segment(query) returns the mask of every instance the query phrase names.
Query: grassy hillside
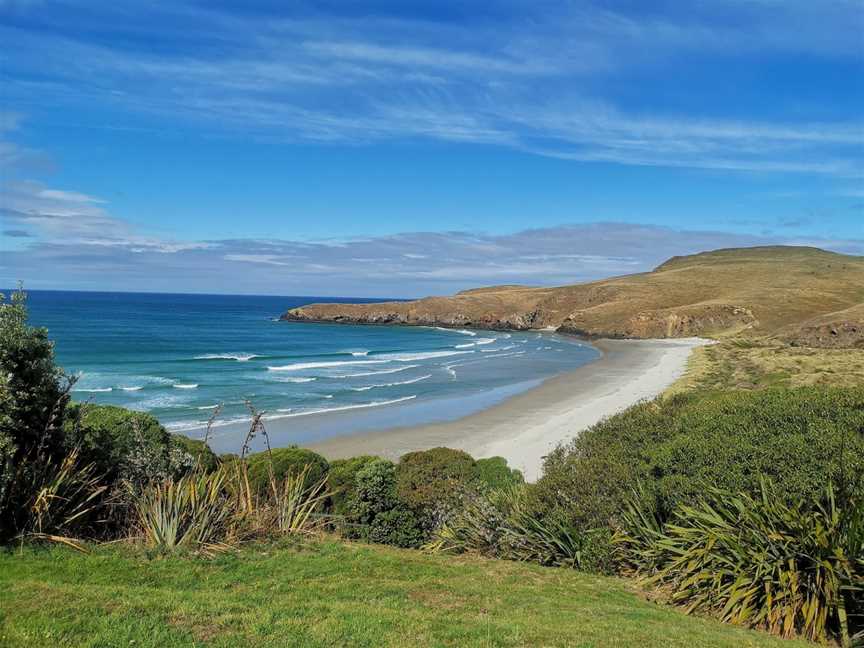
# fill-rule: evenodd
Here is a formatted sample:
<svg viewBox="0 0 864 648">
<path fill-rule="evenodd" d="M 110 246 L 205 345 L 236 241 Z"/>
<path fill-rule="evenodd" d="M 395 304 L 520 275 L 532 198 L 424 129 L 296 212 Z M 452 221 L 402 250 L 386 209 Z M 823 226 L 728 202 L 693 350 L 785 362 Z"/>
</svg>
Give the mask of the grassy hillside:
<svg viewBox="0 0 864 648">
<path fill-rule="evenodd" d="M 591 337 L 663 337 L 740 335 L 750 337 L 771 336 L 801 345 L 854 347 L 864 344 L 864 259 L 806 247 L 760 247 L 714 251 L 671 259 L 651 272 L 556 288 L 531 288 L 508 286 L 468 291 L 449 297 L 433 297 L 411 302 L 355 305 L 325 304 L 312 305 L 288 311 L 283 317 L 290 320 L 313 320 L 526 329 L 548 327 Z"/>
<path fill-rule="evenodd" d="M 107 646 L 279 646 L 628 646 L 783 647 L 805 646 L 805 642 L 778 640 L 767 635 L 693 617 L 638 597 L 626 581 L 510 562 L 452 557 L 430 557 L 415 551 L 324 542 L 298 548 L 259 545 L 209 561 L 183 557 L 151 559 L 128 548 L 103 546 L 86 556 L 61 548 L 0 554 L 0 646 L 16 647 Z"/>
<path fill-rule="evenodd" d="M 840 387 L 850 387 L 864 384 L 864 348 L 818 348 L 797 345 L 793 346 L 772 340 L 749 340 L 733 338 L 716 344 L 695 349 L 690 356 L 687 373 L 667 391 L 667 395 L 695 389 L 759 389 L 769 387 L 831 386 Z"/>
</svg>

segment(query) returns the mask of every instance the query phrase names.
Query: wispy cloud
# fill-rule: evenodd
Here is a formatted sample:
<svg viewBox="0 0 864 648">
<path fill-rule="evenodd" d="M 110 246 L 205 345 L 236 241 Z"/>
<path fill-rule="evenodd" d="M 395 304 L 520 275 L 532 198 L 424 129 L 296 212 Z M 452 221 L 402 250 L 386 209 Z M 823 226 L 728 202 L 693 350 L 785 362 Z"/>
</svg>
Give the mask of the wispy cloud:
<svg viewBox="0 0 864 648">
<path fill-rule="evenodd" d="M 209 244 L 201 242 L 177 242 L 141 234 L 137 229 L 127 222 L 110 214 L 105 208 L 106 200 L 76 192 L 48 188 L 38 182 L 13 180 L 5 183 L 0 193 L 0 214 L 5 224 L 18 227 L 4 231 L 5 236 L 12 238 L 35 237 L 41 242 L 37 245 L 91 248 L 115 248 L 124 253 L 173 253 L 185 250 L 206 248 Z"/>
<path fill-rule="evenodd" d="M 151 240 L 146 244 L 110 238 L 79 240 L 73 245 L 61 240 L 35 241 L 25 249 L 6 252 L 0 279 L 10 283 L 22 278 L 31 287 L 57 286 L 60 272 L 63 286 L 79 288 L 97 287 L 130 290 L 212 291 L 265 293 L 376 296 L 417 296 L 429 294 L 448 294 L 461 289 L 497 283 L 520 283 L 532 285 L 558 285 L 648 270 L 671 256 L 724 247 L 772 244 L 809 244 L 852 253 L 864 253 L 864 240 L 802 238 L 794 236 L 759 236 L 710 231 L 689 231 L 649 225 L 596 223 L 519 231 L 505 236 L 474 232 L 413 232 L 396 235 L 332 241 L 252 240 L 242 239 L 177 243 Z"/>
<path fill-rule="evenodd" d="M 30 103 L 48 93 L 64 101 L 93 102 L 209 125 L 216 130 L 287 140 L 355 142 L 413 138 L 497 145 L 564 159 L 629 165 L 703 168 L 751 172 L 853 176 L 862 173 L 862 120 L 815 123 L 794 118 L 753 120 L 659 112 L 638 115 L 604 96 L 593 79 L 652 66 L 662 68 L 669 60 L 700 52 L 735 59 L 752 48 L 831 57 L 860 56 L 860 34 L 853 25 L 862 5 L 843 1 L 819 4 L 755 2 L 704 2 L 685 13 L 646 7 L 640 16 L 619 13 L 590 2 L 539 11 L 509 7 L 508 18 L 481 20 L 471 25 L 384 15 L 374 18 L 301 15 L 293 19 L 271 19 L 251 14 L 230 14 L 177 4 L 141 8 L 150 24 L 196 24 L 198 36 L 190 33 L 187 49 L 149 47 L 96 45 L 69 37 L 71 30 L 30 32 L 9 28 L 0 32 L 14 53 L 7 66 L 7 87 L 12 99 Z M 134 33 L 128 15 L 106 14 Z M 170 14 L 171 20 L 159 20 L 160 12 Z M 17 154 L 0 149 L 0 158 Z"/>
</svg>

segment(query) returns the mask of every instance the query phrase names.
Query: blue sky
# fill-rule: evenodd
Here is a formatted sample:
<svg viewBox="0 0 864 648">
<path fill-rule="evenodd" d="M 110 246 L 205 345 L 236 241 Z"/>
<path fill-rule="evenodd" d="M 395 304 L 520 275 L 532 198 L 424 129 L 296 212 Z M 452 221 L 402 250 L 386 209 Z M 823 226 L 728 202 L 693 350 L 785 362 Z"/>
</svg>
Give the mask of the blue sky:
<svg viewBox="0 0 864 648">
<path fill-rule="evenodd" d="M 0 174 L 0 284 L 47 288 L 379 296 L 413 296 L 493 283 L 558 284 L 647 269 L 672 255 L 731 245 L 806 244 L 864 254 L 864 1 L 741 0 L 680 2 L 169 2 L 0 1 Z"/>
</svg>

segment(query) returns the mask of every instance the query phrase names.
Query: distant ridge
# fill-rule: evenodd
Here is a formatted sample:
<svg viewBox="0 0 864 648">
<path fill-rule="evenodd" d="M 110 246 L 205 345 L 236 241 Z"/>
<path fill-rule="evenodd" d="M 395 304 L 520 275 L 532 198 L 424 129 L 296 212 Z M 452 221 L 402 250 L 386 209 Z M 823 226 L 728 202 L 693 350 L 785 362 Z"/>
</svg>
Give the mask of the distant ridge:
<svg viewBox="0 0 864 648">
<path fill-rule="evenodd" d="M 840 254 L 811 247 L 773 246 L 723 249 L 671 258 L 650 272 L 561 287 L 541 288 L 502 286 L 464 291 L 452 297 L 431 297 L 415 301 L 368 304 L 315 304 L 289 310 L 281 318 L 287 320 L 380 324 L 426 325 L 520 330 L 549 328 L 590 338 L 672 338 L 698 335 L 712 337 L 747 336 L 774 337 L 794 345 L 828 347 L 864 347 L 864 258 Z"/>
</svg>

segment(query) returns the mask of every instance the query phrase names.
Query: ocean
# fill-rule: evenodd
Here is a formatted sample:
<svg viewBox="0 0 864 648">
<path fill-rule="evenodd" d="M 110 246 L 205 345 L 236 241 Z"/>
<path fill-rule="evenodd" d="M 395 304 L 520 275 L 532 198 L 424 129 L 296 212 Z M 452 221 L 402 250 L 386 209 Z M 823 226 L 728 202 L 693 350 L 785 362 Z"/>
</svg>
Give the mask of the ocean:
<svg viewBox="0 0 864 648">
<path fill-rule="evenodd" d="M 55 343 L 56 359 L 68 372 L 79 376 L 73 392 L 74 400 L 121 406 L 151 413 L 170 430 L 199 438 L 210 415 L 221 405 L 216 428 L 249 419 L 248 403 L 264 413 L 264 420 L 289 425 L 295 443 L 365 430 L 449 420 L 477 411 L 600 357 L 590 345 L 551 333 L 460 330 L 425 327 L 368 326 L 280 322 L 277 317 L 287 309 L 317 301 L 370 302 L 375 300 L 345 298 L 29 291 L 30 324 L 46 327 Z M 239 439 L 213 437 L 220 451 L 237 450 Z"/>
</svg>

